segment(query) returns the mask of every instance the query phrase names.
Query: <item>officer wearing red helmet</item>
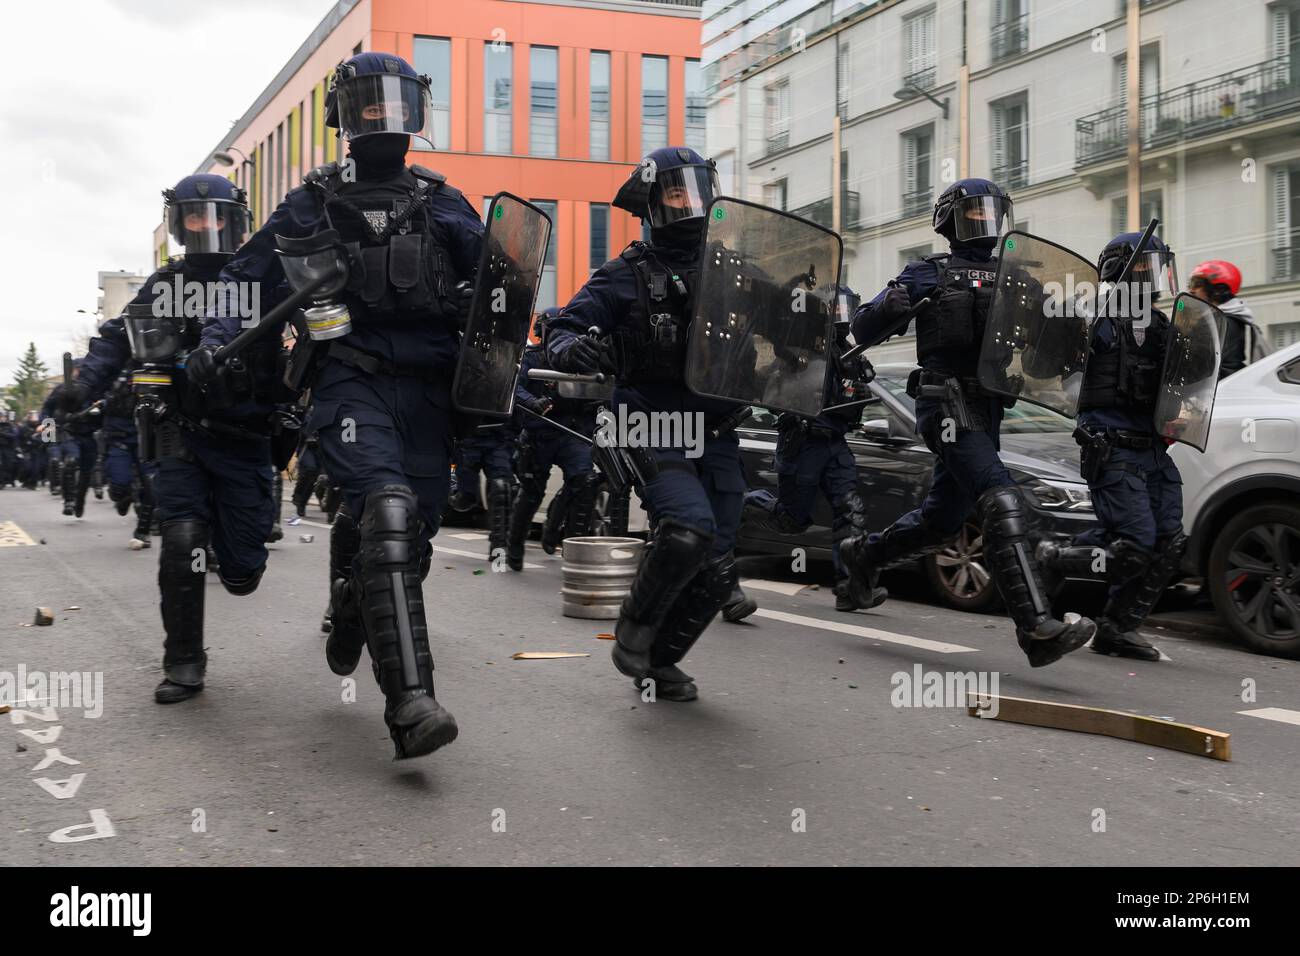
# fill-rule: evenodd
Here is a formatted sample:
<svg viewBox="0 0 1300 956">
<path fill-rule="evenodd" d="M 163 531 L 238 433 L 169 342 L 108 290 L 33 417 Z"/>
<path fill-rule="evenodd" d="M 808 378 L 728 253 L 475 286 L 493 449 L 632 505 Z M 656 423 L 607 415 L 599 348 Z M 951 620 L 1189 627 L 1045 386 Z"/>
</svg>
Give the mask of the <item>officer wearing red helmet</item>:
<svg viewBox="0 0 1300 956">
<path fill-rule="evenodd" d="M 1191 273 L 1189 291 L 1201 299 L 1215 306 L 1222 312 L 1236 320 L 1225 331 L 1219 377 L 1223 378 L 1247 365 L 1246 329 L 1250 328 L 1258 335 L 1251 310 L 1238 295 L 1242 282 L 1241 271 L 1233 264 L 1223 260 L 1211 260 L 1198 264 Z"/>
</svg>

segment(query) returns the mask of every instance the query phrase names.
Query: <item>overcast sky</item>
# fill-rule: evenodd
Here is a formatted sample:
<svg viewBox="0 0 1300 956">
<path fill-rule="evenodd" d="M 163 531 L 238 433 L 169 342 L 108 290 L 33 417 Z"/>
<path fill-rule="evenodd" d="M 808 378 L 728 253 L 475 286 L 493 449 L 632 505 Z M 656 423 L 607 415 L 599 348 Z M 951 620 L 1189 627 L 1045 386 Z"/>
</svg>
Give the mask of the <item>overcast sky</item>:
<svg viewBox="0 0 1300 956">
<path fill-rule="evenodd" d="M 0 383 L 10 384 L 20 356 L 32 340 L 52 373 L 77 333 L 94 324 L 98 271 L 150 272 L 153 230 L 161 219 L 161 190 L 195 169 L 332 7 L 331 0 L 49 0 L 35 3 L 0 1 L 0 35 L 6 38 L 0 90 Z"/>
</svg>

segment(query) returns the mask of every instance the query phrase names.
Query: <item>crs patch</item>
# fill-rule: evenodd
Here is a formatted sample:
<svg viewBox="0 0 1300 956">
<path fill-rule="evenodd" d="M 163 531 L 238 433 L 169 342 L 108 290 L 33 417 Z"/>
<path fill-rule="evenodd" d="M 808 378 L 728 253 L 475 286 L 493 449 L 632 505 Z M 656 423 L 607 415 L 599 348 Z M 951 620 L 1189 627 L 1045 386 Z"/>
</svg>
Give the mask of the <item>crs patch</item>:
<svg viewBox="0 0 1300 956">
<path fill-rule="evenodd" d="M 364 215 L 368 223 L 377 236 L 382 234 L 388 224 L 389 213 L 385 210 L 364 210 Z"/>
<path fill-rule="evenodd" d="M 996 282 L 997 272 L 982 270 L 972 270 L 967 270 L 967 277 L 972 288 L 978 288 L 987 285 L 991 285 Z"/>
</svg>

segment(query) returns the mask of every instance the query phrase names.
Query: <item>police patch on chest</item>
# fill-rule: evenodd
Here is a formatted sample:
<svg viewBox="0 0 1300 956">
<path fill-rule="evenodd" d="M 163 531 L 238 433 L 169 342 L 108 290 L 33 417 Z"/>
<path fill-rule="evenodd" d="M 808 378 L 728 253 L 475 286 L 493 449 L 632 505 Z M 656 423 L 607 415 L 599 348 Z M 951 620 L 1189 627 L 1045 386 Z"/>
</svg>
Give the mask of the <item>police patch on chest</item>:
<svg viewBox="0 0 1300 956">
<path fill-rule="evenodd" d="M 388 210 L 364 210 L 363 212 L 367 222 L 375 233 L 376 235 L 380 235 L 387 228 L 389 216 Z"/>
</svg>

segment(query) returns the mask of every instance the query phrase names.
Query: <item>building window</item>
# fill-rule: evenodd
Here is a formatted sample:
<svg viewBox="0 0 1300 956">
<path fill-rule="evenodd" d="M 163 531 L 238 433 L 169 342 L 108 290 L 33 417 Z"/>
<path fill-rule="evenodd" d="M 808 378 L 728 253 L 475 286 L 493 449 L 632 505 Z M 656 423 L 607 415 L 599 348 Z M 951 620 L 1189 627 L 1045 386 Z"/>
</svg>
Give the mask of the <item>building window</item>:
<svg viewBox="0 0 1300 956">
<path fill-rule="evenodd" d="M 1274 325 L 1269 329 L 1273 349 L 1278 350 L 1287 347 L 1300 341 L 1300 323 L 1284 323 Z M 1293 375 L 1295 371 L 1296 363 L 1291 363 L 1288 369 Z M 1297 381 L 1294 377 L 1290 381 Z"/>
<path fill-rule="evenodd" d="M 1153 218 L 1159 219 L 1161 223 L 1157 234 L 1168 234 L 1163 215 L 1162 190 L 1158 189 L 1142 191 L 1139 229 L 1145 229 L 1146 224 Z M 1127 195 L 1121 195 L 1112 201 L 1112 213 L 1111 236 L 1130 231 L 1127 227 Z"/>
<path fill-rule="evenodd" d="M 1271 167 L 1270 174 L 1270 247 L 1272 260 L 1270 270 L 1270 281 L 1287 281 L 1300 278 L 1300 163 Z"/>
<path fill-rule="evenodd" d="M 485 43 L 484 62 L 484 151 L 491 153 L 510 153 L 512 148 L 512 45 L 492 41 Z"/>
<path fill-rule="evenodd" d="M 668 118 L 667 114 L 668 92 L 668 57 L 644 56 L 640 59 L 642 63 L 642 132 L 641 143 L 643 156 L 654 150 L 668 145 Z"/>
<path fill-rule="evenodd" d="M 933 87 L 937 81 L 937 58 L 934 8 L 908 17 L 903 20 L 904 55 L 904 84 L 926 89 Z"/>
<path fill-rule="evenodd" d="M 451 55 L 450 39 L 417 36 L 414 40 L 414 67 L 417 73 L 429 76 L 431 81 L 431 103 L 430 132 L 435 149 L 446 150 L 450 148 Z M 419 140 L 412 140 L 412 148 L 427 149 L 428 145 Z"/>
<path fill-rule="evenodd" d="M 836 62 L 836 90 L 837 112 L 841 121 L 847 120 L 849 113 L 849 99 L 851 84 L 850 48 L 847 40 L 840 39 L 841 35 L 837 33 Z"/>
<path fill-rule="evenodd" d="M 928 210 L 932 205 L 933 182 L 932 175 L 934 134 L 932 125 L 902 133 L 904 180 L 902 202 L 902 217 L 907 218 L 918 215 Z"/>
<path fill-rule="evenodd" d="M 558 230 L 557 203 L 551 200 L 532 199 L 531 202 L 548 215 L 552 224 L 550 240 L 547 246 L 543 269 L 536 304 L 536 310 L 554 307 L 558 304 L 556 257 L 556 249 L 559 243 Z"/>
<path fill-rule="evenodd" d="M 764 205 L 783 211 L 787 210 L 788 187 L 787 180 L 783 179 L 763 185 L 763 199 Z"/>
<path fill-rule="evenodd" d="M 592 51 L 590 61 L 590 158 L 594 160 L 610 160 L 610 53 L 600 51 Z"/>
<path fill-rule="evenodd" d="M 707 100 L 704 91 L 700 60 L 688 58 L 685 62 L 685 145 L 702 154 L 706 153 L 706 122 Z"/>
<path fill-rule="evenodd" d="M 933 250 L 931 244 L 924 244 L 900 249 L 898 253 L 899 265 L 900 269 L 912 262 L 920 261 L 923 257 L 931 255 Z"/>
<path fill-rule="evenodd" d="M 737 187 L 735 177 L 736 156 L 732 150 L 718 155 L 715 159 L 719 180 L 720 194 L 732 196 L 737 195 Z"/>
<path fill-rule="evenodd" d="M 1027 0 L 993 0 L 993 19 L 991 33 L 991 45 L 992 59 L 995 63 L 1022 54 L 1028 47 L 1028 29 Z"/>
<path fill-rule="evenodd" d="M 556 48 L 535 46 L 530 49 L 530 155 L 553 157 L 557 155 L 557 110 L 558 54 Z"/>
<path fill-rule="evenodd" d="M 765 108 L 766 152 L 770 154 L 785 150 L 789 145 L 790 107 L 790 97 L 789 80 L 787 76 L 765 87 Z"/>
<path fill-rule="evenodd" d="M 1028 183 L 1028 134 L 1027 97 L 1025 93 L 991 103 L 992 143 L 992 179 L 1006 190 L 1022 188 Z"/>
<path fill-rule="evenodd" d="M 592 203 L 590 207 L 590 235 L 589 268 L 592 272 L 598 269 L 609 259 L 609 236 L 610 208 L 608 204 Z"/>
</svg>

